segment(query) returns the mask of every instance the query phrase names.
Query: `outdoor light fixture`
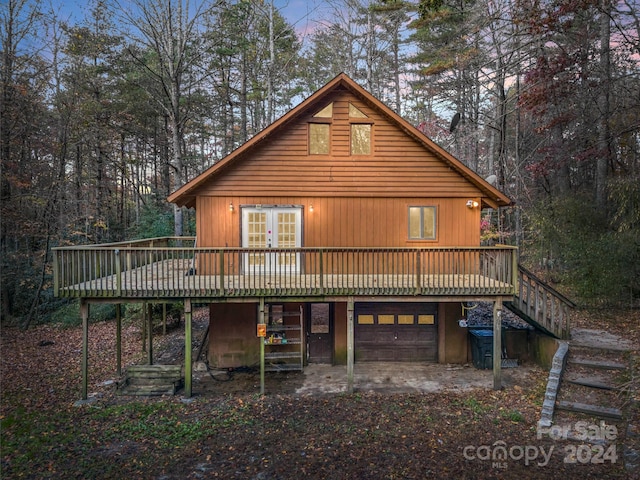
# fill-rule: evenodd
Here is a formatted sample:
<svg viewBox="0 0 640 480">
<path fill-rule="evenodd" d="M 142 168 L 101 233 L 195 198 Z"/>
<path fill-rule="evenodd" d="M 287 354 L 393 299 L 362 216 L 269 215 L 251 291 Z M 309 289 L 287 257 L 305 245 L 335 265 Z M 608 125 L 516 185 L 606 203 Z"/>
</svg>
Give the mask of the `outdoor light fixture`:
<svg viewBox="0 0 640 480">
<path fill-rule="evenodd" d="M 311 203 L 309 206 L 309 212 L 313 212 L 314 210 L 313 206 Z"/>
<path fill-rule="evenodd" d="M 479 204 L 477 201 L 471 200 L 469 200 L 466 202 L 466 206 L 471 209 L 476 208 L 480 205 Z"/>
<path fill-rule="evenodd" d="M 229 211 L 232 212 L 234 211 L 234 206 L 232 202 L 230 202 L 229 207 Z"/>
</svg>

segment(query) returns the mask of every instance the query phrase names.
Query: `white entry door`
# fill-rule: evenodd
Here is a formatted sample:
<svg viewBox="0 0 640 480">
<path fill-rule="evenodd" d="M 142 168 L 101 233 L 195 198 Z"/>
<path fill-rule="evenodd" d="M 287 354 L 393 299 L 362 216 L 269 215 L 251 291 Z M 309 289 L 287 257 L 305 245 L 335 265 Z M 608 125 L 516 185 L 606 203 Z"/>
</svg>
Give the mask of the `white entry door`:
<svg viewBox="0 0 640 480">
<path fill-rule="evenodd" d="M 301 209 L 294 207 L 242 207 L 242 247 L 247 248 L 265 249 L 274 248 L 295 248 L 301 246 Z M 272 254 L 259 252 L 245 254 L 244 261 L 244 273 L 291 272 L 299 272 L 299 254 L 295 252 L 281 252 Z"/>
</svg>

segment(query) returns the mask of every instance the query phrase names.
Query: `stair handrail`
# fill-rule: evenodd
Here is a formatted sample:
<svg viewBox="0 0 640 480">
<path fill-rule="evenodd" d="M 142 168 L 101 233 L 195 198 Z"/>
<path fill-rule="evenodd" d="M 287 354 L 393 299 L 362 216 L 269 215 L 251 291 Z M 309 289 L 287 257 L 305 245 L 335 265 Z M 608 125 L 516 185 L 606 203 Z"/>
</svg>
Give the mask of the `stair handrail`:
<svg viewBox="0 0 640 480">
<path fill-rule="evenodd" d="M 570 307 L 574 309 L 577 305 L 574 302 L 558 291 L 549 285 L 543 280 L 539 277 L 526 268 L 518 264 L 518 269 L 521 274 L 523 273 L 534 280 L 543 288 L 551 293 Z"/>
<path fill-rule="evenodd" d="M 513 302 L 508 302 L 506 306 L 528 323 L 545 332 L 557 338 L 566 339 L 570 337 L 569 315 L 568 310 L 575 307 L 575 303 L 549 285 L 527 269 L 518 265 L 518 284 Z"/>
</svg>

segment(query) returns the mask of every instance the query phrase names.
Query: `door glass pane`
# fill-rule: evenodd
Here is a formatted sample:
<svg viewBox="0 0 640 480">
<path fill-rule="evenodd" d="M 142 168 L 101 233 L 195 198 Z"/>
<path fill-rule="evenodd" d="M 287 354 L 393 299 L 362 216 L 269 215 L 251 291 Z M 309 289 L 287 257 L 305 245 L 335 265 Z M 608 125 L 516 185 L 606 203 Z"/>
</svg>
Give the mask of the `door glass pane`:
<svg viewBox="0 0 640 480">
<path fill-rule="evenodd" d="M 329 333 L 329 304 L 311 304 L 311 334 L 322 333 Z"/>
<path fill-rule="evenodd" d="M 299 259 L 300 253 L 292 249 L 301 247 L 301 209 L 296 207 L 242 207 L 242 247 L 252 249 L 271 249 L 266 252 L 248 252 L 243 255 L 245 271 L 266 272 L 281 272 L 298 271 L 300 263 Z M 275 249 L 290 249 L 284 252 L 276 252 Z"/>
<path fill-rule="evenodd" d="M 283 305 L 271 305 L 270 308 L 271 309 L 270 316 L 270 324 L 275 325 L 283 325 L 284 314 L 283 316 L 284 309 Z"/>
<path fill-rule="evenodd" d="M 267 229 L 265 212 L 249 212 L 247 218 L 247 248 L 265 248 L 267 245 L 267 237 L 266 233 Z M 265 265 L 265 254 L 251 253 L 248 259 L 250 265 Z"/>
<path fill-rule="evenodd" d="M 378 324 L 383 325 L 391 325 L 395 324 L 395 315 L 378 315 Z"/>
<path fill-rule="evenodd" d="M 277 230 L 278 234 L 277 239 L 277 244 L 278 248 L 295 248 L 297 245 L 297 240 L 296 236 L 297 232 L 297 216 L 295 212 L 279 212 L 277 216 Z M 279 256 L 279 265 L 295 265 L 296 261 L 296 252 L 291 252 L 289 253 L 281 253 Z"/>
</svg>

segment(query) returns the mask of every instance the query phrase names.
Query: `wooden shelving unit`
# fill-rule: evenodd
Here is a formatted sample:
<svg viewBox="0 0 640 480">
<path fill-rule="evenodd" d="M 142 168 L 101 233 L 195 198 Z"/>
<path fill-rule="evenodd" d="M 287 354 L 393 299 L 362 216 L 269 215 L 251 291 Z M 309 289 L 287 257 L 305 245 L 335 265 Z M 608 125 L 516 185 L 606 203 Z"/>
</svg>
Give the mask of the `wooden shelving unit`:
<svg viewBox="0 0 640 480">
<path fill-rule="evenodd" d="M 270 307 L 269 314 L 269 321 L 267 324 L 267 335 L 264 339 L 265 345 L 265 371 L 293 371 L 297 370 L 302 371 L 304 362 L 303 333 L 303 317 L 302 306 L 298 311 L 285 312 L 287 311 L 274 313 Z M 282 323 L 275 322 L 276 316 Z"/>
</svg>

